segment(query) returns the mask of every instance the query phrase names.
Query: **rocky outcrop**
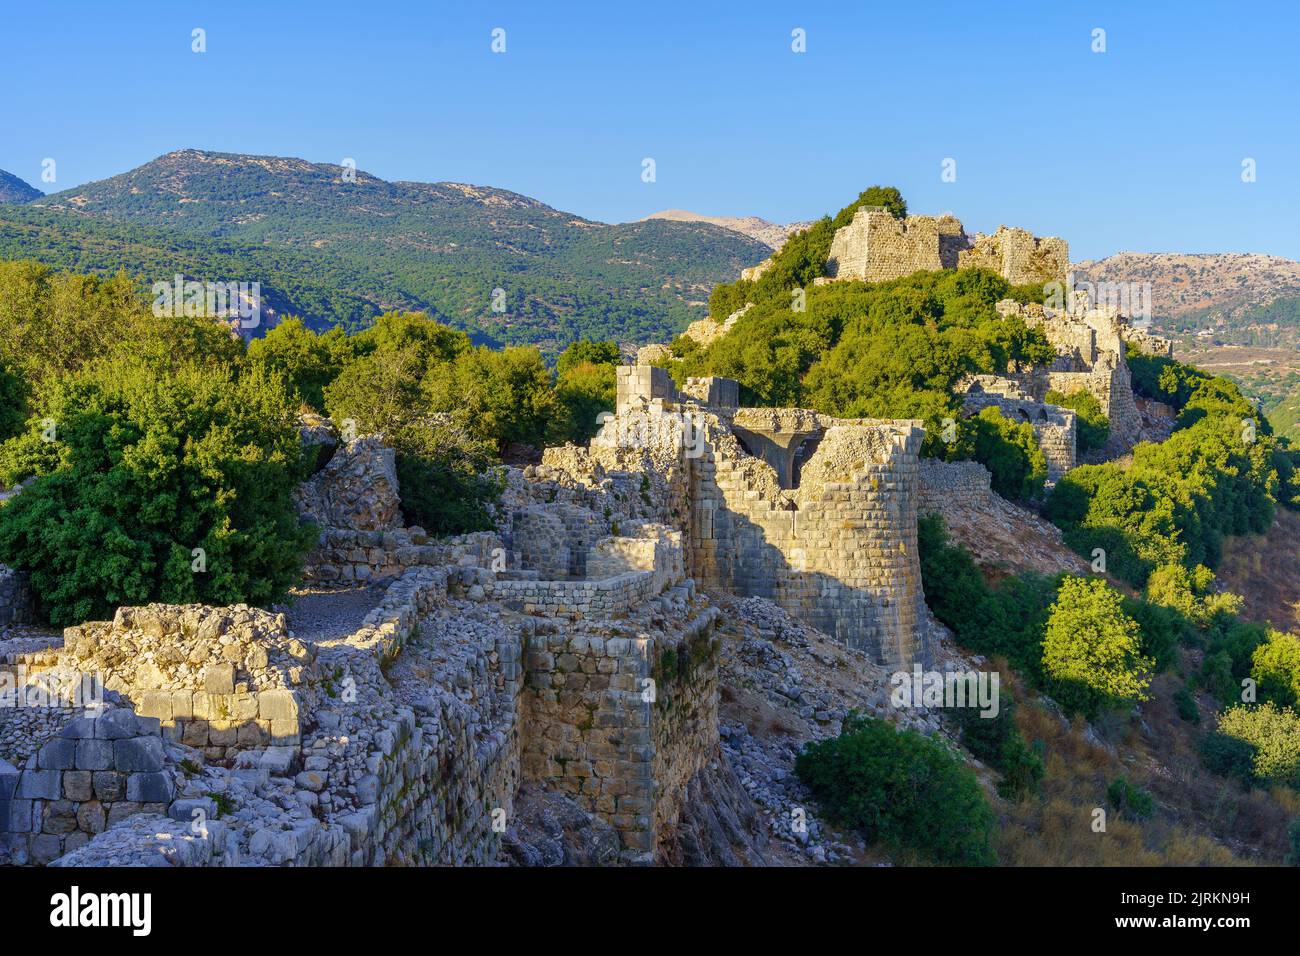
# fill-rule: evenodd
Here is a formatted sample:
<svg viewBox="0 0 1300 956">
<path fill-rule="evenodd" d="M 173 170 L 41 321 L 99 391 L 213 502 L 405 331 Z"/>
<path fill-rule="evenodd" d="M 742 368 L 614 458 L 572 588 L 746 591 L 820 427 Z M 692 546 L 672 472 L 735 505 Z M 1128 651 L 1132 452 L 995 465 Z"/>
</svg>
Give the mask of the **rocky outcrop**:
<svg viewBox="0 0 1300 956">
<path fill-rule="evenodd" d="M 314 521 L 323 528 L 335 528 L 359 531 L 390 531 L 402 526 L 398 481 L 395 466 L 395 452 L 378 436 L 365 436 L 346 443 L 339 447 L 322 470 L 298 489 L 299 508 L 304 517 Z"/>
</svg>

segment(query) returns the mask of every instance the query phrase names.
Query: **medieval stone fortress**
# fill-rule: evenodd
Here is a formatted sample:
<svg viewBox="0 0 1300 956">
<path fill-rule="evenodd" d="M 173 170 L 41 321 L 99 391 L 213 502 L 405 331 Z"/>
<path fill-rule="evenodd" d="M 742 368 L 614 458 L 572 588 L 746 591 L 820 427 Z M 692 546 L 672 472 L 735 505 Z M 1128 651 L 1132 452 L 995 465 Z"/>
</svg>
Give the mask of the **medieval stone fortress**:
<svg viewBox="0 0 1300 956">
<path fill-rule="evenodd" d="M 560 806 L 580 820 L 582 862 L 725 861 L 761 844 L 753 834 L 786 825 L 778 812 L 720 767 L 742 728 L 719 727 L 722 630 L 735 617 L 757 614 L 756 634 L 793 633 L 819 662 L 851 672 L 865 708 L 885 709 L 880 693 L 888 672 L 941 665 L 952 654 L 923 597 L 916 528 L 923 507 L 988 507 L 990 474 L 979 464 L 921 461 L 922 422 L 834 418 L 811 409 L 741 407 L 737 382 L 712 376 L 676 385 L 651 346 L 617 374 L 617 407 L 588 446 L 548 447 L 540 464 L 509 470 L 495 530 L 438 541 L 402 522 L 394 453 L 379 435 L 342 441 L 333 422 L 303 422 L 302 441 L 330 446 L 329 462 L 299 491 L 300 508 L 323 529 L 296 605 L 285 608 L 171 606 L 121 607 L 111 621 L 88 621 L 56 635 L 27 634 L 0 641 L 0 678 L 17 701 L 46 697 L 45 706 L 0 707 L 0 863 L 62 866 L 165 864 L 190 866 L 452 864 L 541 861 L 560 837 L 535 834 L 538 807 Z M 971 378 L 965 387 L 967 414 L 991 405 L 1034 426 L 1054 481 L 1075 466 L 1075 412 L 1046 402 L 1048 391 L 1094 394 L 1112 423 L 1108 456 L 1122 454 L 1144 433 L 1125 358 L 1129 344 L 1168 356 L 1170 345 L 1133 329 L 1122 315 L 1073 295 L 1060 309 L 1003 302 L 998 309 L 1044 331 L 1057 353 L 1051 365 Z M 983 266 L 1015 283 L 1067 281 L 1068 246 L 1012 228 L 969 238 L 953 216 L 896 218 L 867 207 L 834 236 L 825 282 L 882 281 L 918 271 Z M 31 609 L 20 574 L 3 573 L 4 623 L 23 623 Z M 845 713 L 782 688 L 824 733 L 833 733 Z M 705 320 L 685 333 L 705 345 L 729 326 Z M 104 707 L 79 707 L 86 686 L 103 687 Z M 891 717 L 933 730 L 935 721 L 921 711 Z"/>
</svg>

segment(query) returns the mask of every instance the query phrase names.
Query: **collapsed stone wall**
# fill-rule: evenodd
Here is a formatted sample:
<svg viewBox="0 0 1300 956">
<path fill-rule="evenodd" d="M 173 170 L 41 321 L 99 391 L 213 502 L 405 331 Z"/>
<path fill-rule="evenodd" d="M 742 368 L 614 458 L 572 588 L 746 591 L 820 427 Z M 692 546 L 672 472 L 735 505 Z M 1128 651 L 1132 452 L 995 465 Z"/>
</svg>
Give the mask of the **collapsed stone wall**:
<svg viewBox="0 0 1300 956">
<path fill-rule="evenodd" d="M 1040 329 L 1056 350 L 1057 356 L 1051 366 L 1007 373 L 1018 391 L 1034 401 L 1045 401 L 1047 391 L 1059 391 L 1067 395 L 1083 390 L 1095 395 L 1110 423 L 1110 435 L 1105 450 L 1112 457 L 1127 451 L 1142 435 L 1142 421 L 1133 396 L 1131 374 L 1126 357 L 1128 341 L 1136 332 L 1114 308 L 1062 310 L 1005 300 L 996 306 L 1002 315 L 1020 317 L 1028 327 Z"/>
<path fill-rule="evenodd" d="M 126 697 L 141 717 L 160 721 L 164 738 L 196 748 L 211 760 L 223 759 L 245 749 L 268 746 L 297 746 L 302 721 L 309 717 L 314 701 L 310 688 L 317 673 L 312 649 L 289 635 L 284 616 L 241 605 L 217 609 L 199 605 L 154 605 L 120 608 L 112 621 L 87 623 L 65 629 L 62 662 L 68 666 L 101 679 L 106 690 Z"/>
<path fill-rule="evenodd" d="M 991 489 L 991 474 L 983 464 L 973 461 L 944 462 L 938 459 L 922 458 L 918 472 L 918 514 L 926 514 L 953 508 L 964 510 L 973 510 L 983 504 L 993 493 Z"/>
<path fill-rule="evenodd" d="M 977 235 L 968 248 L 961 251 L 958 258 L 957 267 L 962 269 L 980 267 L 996 272 L 1013 284 L 1065 282 L 1069 269 L 1069 249 L 1065 240 L 1055 237 L 1037 238 L 1024 229 L 1000 226 L 992 236 Z"/>
<path fill-rule="evenodd" d="M 978 267 L 992 270 L 1014 284 L 1064 282 L 1068 273 L 1069 262 L 1068 243 L 1057 237 L 1039 238 L 1022 229 L 1000 226 L 994 235 L 967 237 L 960 221 L 951 215 L 894 217 L 889 211 L 876 207 L 859 208 L 850 224 L 837 230 L 832 240 L 823 281 L 851 279 L 872 282 L 894 279 L 919 271 Z"/>
<path fill-rule="evenodd" d="M 1047 483 L 1053 485 L 1076 465 L 1076 441 L 1077 415 L 1073 410 L 1024 398 L 999 394 L 983 390 L 979 380 L 972 383 L 963 400 L 964 409 L 969 413 L 976 414 L 989 406 L 998 408 L 1004 417 L 1016 422 L 1030 424 L 1046 459 L 1048 472 Z"/>
</svg>

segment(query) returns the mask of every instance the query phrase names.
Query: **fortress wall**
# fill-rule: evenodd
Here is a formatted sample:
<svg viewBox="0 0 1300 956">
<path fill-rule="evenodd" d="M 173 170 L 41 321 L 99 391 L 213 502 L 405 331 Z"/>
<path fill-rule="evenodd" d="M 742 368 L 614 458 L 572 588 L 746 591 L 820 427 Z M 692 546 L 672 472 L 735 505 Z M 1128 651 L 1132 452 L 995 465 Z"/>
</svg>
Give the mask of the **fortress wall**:
<svg viewBox="0 0 1300 956">
<path fill-rule="evenodd" d="M 976 510 L 992 495 L 990 471 L 983 464 L 973 461 L 944 462 L 938 459 L 926 458 L 921 460 L 918 475 L 918 513 L 923 515 L 949 508 Z"/>
<path fill-rule="evenodd" d="M 912 216 L 900 221 L 887 211 L 868 207 L 859 209 L 850 224 L 838 230 L 833 237 L 826 266 L 826 276 L 837 279 L 851 279 L 875 282 L 901 277 L 922 270 L 938 270 L 942 268 L 940 253 L 940 222 L 936 217 Z M 944 228 L 950 231 L 950 225 L 945 221 Z"/>
<path fill-rule="evenodd" d="M 729 432 L 710 433 L 709 451 L 695 463 L 693 542 L 696 577 L 705 585 L 772 599 L 820 629 L 886 663 L 910 663 L 914 655 L 925 655 L 919 636 L 919 564 L 916 548 L 916 489 L 919 448 L 924 433 L 917 422 L 831 427 L 804 473 L 806 477 L 797 492 L 782 491 L 772 467 L 744 453 Z M 876 457 L 855 459 L 838 469 L 814 467 L 857 439 L 875 445 Z"/>
<path fill-rule="evenodd" d="M 958 268 L 985 268 L 996 272 L 1014 284 L 1065 282 L 1069 269 L 1069 257 L 1068 244 L 1062 239 L 1054 237 L 1038 238 L 1023 229 L 1000 226 L 994 235 L 988 236 L 977 236 L 969 248 L 958 255 Z"/>
<path fill-rule="evenodd" d="M 522 774 L 568 796 L 585 809 L 608 821 L 618 834 L 625 852 L 644 863 L 651 860 L 660 834 L 678 818 L 688 782 L 717 751 L 717 642 L 710 636 L 717 611 L 712 608 L 675 640 L 657 641 L 646 636 L 609 638 L 560 630 L 540 631 L 529 639 L 526 657 L 525 723 Z"/>
</svg>

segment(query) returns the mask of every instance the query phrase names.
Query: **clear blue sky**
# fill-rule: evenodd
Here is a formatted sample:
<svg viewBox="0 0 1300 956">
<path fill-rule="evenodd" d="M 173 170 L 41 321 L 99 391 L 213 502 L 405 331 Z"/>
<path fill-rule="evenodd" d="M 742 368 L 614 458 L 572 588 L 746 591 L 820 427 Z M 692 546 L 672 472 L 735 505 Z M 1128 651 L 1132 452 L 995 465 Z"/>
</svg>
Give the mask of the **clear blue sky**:
<svg viewBox="0 0 1300 956">
<path fill-rule="evenodd" d="M 465 181 L 512 189 L 592 219 L 624 222 L 667 207 L 789 221 L 835 211 L 872 182 L 899 186 L 915 212 L 953 211 L 972 232 L 1011 223 L 1069 239 L 1075 260 L 1122 251 L 1256 251 L 1300 258 L 1299 8 L 1285 3 L 1066 2 L 740 3 L 519 4 L 410 2 L 4 2 L 0 5 L 0 72 L 7 94 L 0 134 L 0 165 L 48 192 L 113 175 L 180 147 L 285 155 L 330 163 L 354 156 L 361 168 L 386 179 Z M 45 156 L 58 162 L 55 186 L 38 181 Z M 191 53 L 191 29 L 206 29 L 208 53 Z M 806 29 L 807 53 L 791 52 L 791 29 Z M 489 51 L 494 27 L 506 29 L 506 54 Z M 957 182 L 940 182 L 941 161 L 957 160 Z M 1245 157 L 1257 160 L 1257 183 L 1240 181 Z M 641 182 L 642 158 L 657 162 L 657 182 Z M 1106 53 L 1091 52 L 1093 28 L 1106 29 Z"/>
</svg>

